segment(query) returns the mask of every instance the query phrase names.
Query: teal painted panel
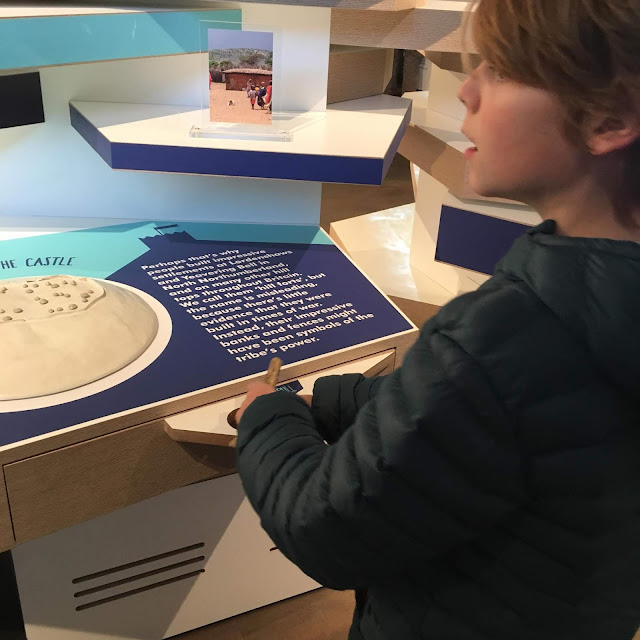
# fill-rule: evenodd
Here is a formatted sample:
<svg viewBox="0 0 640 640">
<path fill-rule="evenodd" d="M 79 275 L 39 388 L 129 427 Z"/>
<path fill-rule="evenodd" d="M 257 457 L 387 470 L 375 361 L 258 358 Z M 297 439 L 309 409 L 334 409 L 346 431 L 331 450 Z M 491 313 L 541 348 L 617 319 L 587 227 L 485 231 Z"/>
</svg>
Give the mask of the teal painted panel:
<svg viewBox="0 0 640 640">
<path fill-rule="evenodd" d="M 149 251 L 148 246 L 142 242 L 141 238 L 157 235 L 154 224 L 147 222 L 136 223 L 59 233 L 53 242 L 50 234 L 18 239 L 0 244 L 0 277 L 6 278 L 53 275 L 74 273 L 74 269 L 80 268 L 83 274 L 92 277 L 105 279 L 137 258 Z M 50 251 L 55 244 L 55 256 Z"/>
<path fill-rule="evenodd" d="M 59 233 L 53 242 L 50 234 L 17 239 L 0 243 L 0 278 L 9 278 L 71 274 L 78 269 L 86 276 L 105 279 L 149 251 L 149 247 L 141 239 L 184 231 L 197 240 L 253 242 L 316 245 L 333 245 L 332 241 L 316 226 L 208 223 L 160 222 L 141 221 L 141 222 Z M 55 256 L 51 251 L 55 244 Z"/>
<path fill-rule="evenodd" d="M 206 41 L 202 29 L 215 28 L 241 30 L 242 10 L 219 10 L 212 11 L 136 13 L 42 17 L 30 18 L 0 19 L 0 69 L 14 69 L 131 58 L 181 54 L 201 51 L 201 43 Z"/>
</svg>

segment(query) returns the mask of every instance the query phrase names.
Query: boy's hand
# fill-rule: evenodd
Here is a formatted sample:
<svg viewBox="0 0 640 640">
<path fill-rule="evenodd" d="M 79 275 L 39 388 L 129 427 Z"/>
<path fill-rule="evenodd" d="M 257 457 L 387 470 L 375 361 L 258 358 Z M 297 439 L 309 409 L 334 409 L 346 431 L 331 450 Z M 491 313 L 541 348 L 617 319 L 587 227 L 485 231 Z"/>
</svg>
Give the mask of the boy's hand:
<svg viewBox="0 0 640 640">
<path fill-rule="evenodd" d="M 275 392 L 275 388 L 263 382 L 253 382 L 248 385 L 248 392 L 242 404 L 235 415 L 236 424 L 239 424 L 242 416 L 247 407 L 258 397 L 264 395 Z M 313 395 L 298 395 L 311 407 Z"/>
<path fill-rule="evenodd" d="M 250 383 L 249 382 L 247 394 L 242 404 L 236 413 L 236 424 L 240 423 L 243 413 L 247 408 L 257 397 L 275 392 L 275 388 L 272 386 L 263 382 L 258 381 Z"/>
</svg>

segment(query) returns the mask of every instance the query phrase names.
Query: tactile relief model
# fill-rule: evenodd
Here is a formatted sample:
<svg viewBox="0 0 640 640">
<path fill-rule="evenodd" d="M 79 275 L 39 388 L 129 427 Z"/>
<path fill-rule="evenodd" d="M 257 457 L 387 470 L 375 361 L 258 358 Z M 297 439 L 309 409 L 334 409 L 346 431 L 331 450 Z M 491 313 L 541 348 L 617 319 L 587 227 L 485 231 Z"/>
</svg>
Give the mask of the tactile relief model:
<svg viewBox="0 0 640 640">
<path fill-rule="evenodd" d="M 58 275 L 48 277 L 24 278 L 0 281 L 0 401 L 31 398 L 70 390 L 98 380 L 127 366 L 145 351 L 157 334 L 158 322 L 155 312 L 139 295 L 114 283 L 96 281 L 90 278 Z"/>
</svg>

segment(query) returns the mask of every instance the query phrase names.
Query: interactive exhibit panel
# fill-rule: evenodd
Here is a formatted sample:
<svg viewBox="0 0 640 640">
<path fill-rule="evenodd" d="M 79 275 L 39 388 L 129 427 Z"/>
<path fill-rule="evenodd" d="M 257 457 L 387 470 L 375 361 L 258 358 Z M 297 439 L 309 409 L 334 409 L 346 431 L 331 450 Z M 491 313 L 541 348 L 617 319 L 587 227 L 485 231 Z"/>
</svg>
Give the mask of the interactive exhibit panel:
<svg viewBox="0 0 640 640">
<path fill-rule="evenodd" d="M 10 276 L 0 280 L 0 345 L 9 365 L 0 378 L 0 411 L 6 416 L 0 434 L 0 446 L 119 415 L 190 397 L 189 405 L 197 406 L 201 392 L 265 372 L 272 356 L 279 356 L 287 366 L 412 330 L 412 326 L 321 231 L 311 228 L 174 223 L 139 223 L 2 242 L 2 275 Z"/>
<path fill-rule="evenodd" d="M 381 375 L 395 370 L 418 331 L 318 227 L 321 181 L 380 184 L 408 125 L 412 103 L 392 96 L 367 94 L 326 110 L 331 18 L 330 8 L 247 4 L 240 10 L 185 11 L 33 6 L 0 9 L 0 33 L 9 45 L 0 51 L 0 119 L 5 202 L 2 214 L 15 217 L 0 229 L 0 496 L 0 552 L 11 548 L 28 640 L 161 639 L 319 587 L 279 553 L 260 525 L 235 474 L 234 430 L 225 422 L 228 412 L 240 405 L 249 381 L 261 379 L 274 355 L 283 360 L 279 391 L 310 393 L 319 376 L 346 373 Z M 60 219 L 87 215 L 108 220 L 78 229 Z M 123 151 L 145 162 L 121 165 Z M 58 217 L 58 222 L 30 220 L 44 214 Z"/>
<path fill-rule="evenodd" d="M 88 639 L 107 632 L 118 638 L 164 638 L 319 586 L 277 552 L 247 502 L 233 468 L 232 429 L 215 427 L 231 408 L 239 405 L 248 380 L 262 377 L 273 355 L 284 360 L 281 389 L 310 392 L 310 377 L 342 372 L 391 372 L 417 330 L 317 227 L 304 226 L 142 222 L 8 240 L 0 243 L 0 345 L 7 364 L 0 378 L 0 451 L 8 500 L 8 521 L 19 544 L 13 552 L 28 638 L 50 640 L 66 638 L 71 630 Z M 185 436 L 179 422 L 187 416 L 197 425 Z M 171 439 L 220 443 L 218 447 L 177 443 Z M 174 416 L 178 423 L 173 433 L 168 427 Z"/>
</svg>

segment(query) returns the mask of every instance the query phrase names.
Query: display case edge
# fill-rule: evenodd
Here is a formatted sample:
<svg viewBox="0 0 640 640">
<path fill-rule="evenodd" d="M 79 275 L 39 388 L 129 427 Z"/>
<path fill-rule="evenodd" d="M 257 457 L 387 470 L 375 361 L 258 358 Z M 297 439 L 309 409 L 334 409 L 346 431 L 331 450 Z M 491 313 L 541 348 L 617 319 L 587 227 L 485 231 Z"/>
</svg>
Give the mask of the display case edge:
<svg viewBox="0 0 640 640">
<path fill-rule="evenodd" d="M 15 544 L 15 540 L 8 499 L 5 482 L 4 471 L 0 476 L 0 552 L 8 550 Z"/>
<path fill-rule="evenodd" d="M 4 470 L 16 544 L 20 544 L 192 483 L 226 475 L 235 471 L 235 460 L 230 438 L 225 436 L 223 446 L 205 448 L 201 445 L 176 442 L 167 435 L 164 420 L 155 420 L 31 456 L 5 465 Z M 323 370 L 345 362 L 346 351 L 350 360 L 390 350 L 389 356 L 382 360 L 379 368 L 366 372 L 371 376 L 393 371 L 415 338 L 417 329 L 410 330 L 339 352 L 334 357 L 324 357 L 320 364 L 315 358 L 290 367 L 286 378 L 295 379 L 313 371 Z M 234 395 L 245 393 L 247 380 L 233 385 Z M 14 540 L 6 540 L 9 546 Z"/>
</svg>

